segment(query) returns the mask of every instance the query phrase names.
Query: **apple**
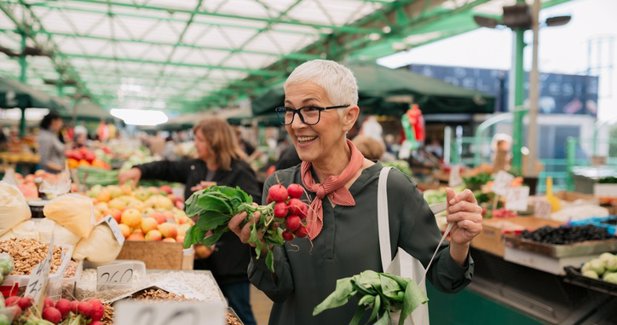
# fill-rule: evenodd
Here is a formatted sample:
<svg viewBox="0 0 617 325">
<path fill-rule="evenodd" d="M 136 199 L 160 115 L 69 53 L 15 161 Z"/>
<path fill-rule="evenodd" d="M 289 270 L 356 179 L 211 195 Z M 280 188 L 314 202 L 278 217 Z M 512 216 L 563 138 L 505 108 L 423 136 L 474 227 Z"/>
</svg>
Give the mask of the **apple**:
<svg viewBox="0 0 617 325">
<path fill-rule="evenodd" d="M 118 224 L 120 231 L 121 229 L 122 235 L 126 238 L 128 238 L 131 234 L 131 228 L 128 226 L 124 224 Z"/>
<path fill-rule="evenodd" d="M 161 241 L 166 242 L 177 243 L 176 239 L 172 238 L 166 238 Z"/>
<path fill-rule="evenodd" d="M 110 209 L 110 213 L 112 216 L 116 221 L 119 225 L 121 223 L 121 219 L 122 211 L 117 209 Z"/>
<path fill-rule="evenodd" d="M 176 237 L 178 232 L 177 227 L 177 226 L 178 225 L 167 222 L 165 223 L 158 225 L 158 229 L 163 236 L 163 237 L 168 238 L 174 238 Z"/>
<path fill-rule="evenodd" d="M 157 229 L 158 224 L 156 220 L 154 218 L 150 217 L 146 217 L 141 220 L 141 230 L 145 233 L 147 234 L 149 231 Z"/>
<path fill-rule="evenodd" d="M 140 227 L 142 218 L 141 212 L 138 210 L 134 208 L 129 208 L 124 211 L 121 216 L 121 223 L 125 224 L 132 228 L 136 228 Z"/>
<path fill-rule="evenodd" d="M 154 218 L 157 222 L 158 224 L 162 224 L 166 222 L 167 222 L 167 218 L 164 213 L 156 211 L 149 214 L 149 217 Z"/>
<path fill-rule="evenodd" d="M 192 225 L 186 224 L 182 224 L 178 226 L 177 227 L 177 237 L 181 237 L 180 236 L 184 237 L 186 233 L 191 226 Z"/>
<path fill-rule="evenodd" d="M 146 232 L 145 239 L 147 241 L 158 241 L 162 240 L 162 235 L 160 231 L 156 230 L 152 230 L 147 233 Z"/>
<path fill-rule="evenodd" d="M 185 236 L 181 236 L 179 235 L 176 237 L 176 241 L 179 243 L 184 243 Z"/>
<path fill-rule="evenodd" d="M 127 237 L 127 240 L 132 241 L 143 241 L 145 238 L 142 231 L 139 229 L 137 229 Z"/>
<path fill-rule="evenodd" d="M 172 188 L 168 185 L 162 185 L 159 189 L 167 194 L 172 194 Z"/>
</svg>

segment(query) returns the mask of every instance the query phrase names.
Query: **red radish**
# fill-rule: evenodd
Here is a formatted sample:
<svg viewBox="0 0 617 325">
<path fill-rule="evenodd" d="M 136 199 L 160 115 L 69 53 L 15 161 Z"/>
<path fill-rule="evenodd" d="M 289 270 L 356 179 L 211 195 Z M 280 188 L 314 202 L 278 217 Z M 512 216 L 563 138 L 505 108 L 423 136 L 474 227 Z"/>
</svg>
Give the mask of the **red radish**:
<svg viewBox="0 0 617 325">
<path fill-rule="evenodd" d="M 92 307 L 92 311 L 90 316 L 93 321 L 98 321 L 102 319 L 104 315 L 104 307 L 100 300 L 96 299 L 92 299 L 88 301 Z"/>
<path fill-rule="evenodd" d="M 288 186 L 287 189 L 289 197 L 299 199 L 301 198 L 304 192 L 304 190 L 302 186 L 298 184 L 293 183 Z"/>
<path fill-rule="evenodd" d="M 286 217 L 288 213 L 288 209 L 287 204 L 286 204 L 283 202 L 279 202 L 274 205 L 274 216 L 278 218 L 284 218 Z"/>
<path fill-rule="evenodd" d="M 12 297 L 8 297 L 5 301 L 5 305 L 7 306 L 10 306 L 17 305 L 21 297 L 17 296 L 10 296 Z"/>
<path fill-rule="evenodd" d="M 303 204 L 299 206 L 299 210 L 298 214 L 300 217 L 300 218 L 304 220 L 307 216 L 308 212 L 308 207 L 307 205 L 303 203 Z"/>
<path fill-rule="evenodd" d="M 293 232 L 297 230 L 301 225 L 301 220 L 299 216 L 295 215 L 290 215 L 286 220 L 286 226 L 287 230 Z"/>
<path fill-rule="evenodd" d="M 306 237 L 308 234 L 306 227 L 302 226 L 301 226 L 294 232 L 295 236 L 302 238 Z"/>
<path fill-rule="evenodd" d="M 19 299 L 18 303 L 19 307 L 23 310 L 29 308 L 32 304 L 32 299 L 29 297 L 23 297 Z"/>
<path fill-rule="evenodd" d="M 12 310 L 13 308 L 14 318 L 15 319 L 16 319 L 20 317 L 22 315 L 23 311 L 18 305 L 15 305 L 10 307 Z"/>
<path fill-rule="evenodd" d="M 288 195 L 287 190 L 283 185 L 279 184 L 274 184 L 276 185 L 271 186 L 268 191 L 268 197 L 272 198 L 274 201 L 279 202 L 283 202 L 287 200 L 288 199 Z"/>
<path fill-rule="evenodd" d="M 87 317 L 90 317 L 92 313 L 93 309 L 91 304 L 89 302 L 85 301 L 82 301 L 78 303 L 78 312 Z"/>
<path fill-rule="evenodd" d="M 306 208 L 306 204 L 304 203 L 300 200 L 296 198 L 291 198 L 288 203 L 289 213 L 295 215 L 300 215 L 302 211 L 303 207 Z"/>
<path fill-rule="evenodd" d="M 63 318 L 65 317 L 70 313 L 71 309 L 71 303 L 69 300 L 62 298 L 57 301 L 55 305 L 55 308 L 59 310 Z"/>
<path fill-rule="evenodd" d="M 55 305 L 54 301 L 51 298 L 47 297 L 44 300 L 44 307 L 54 307 Z"/>
<path fill-rule="evenodd" d="M 274 202 L 274 198 L 273 200 L 272 197 L 268 194 L 266 202 L 268 203 L 266 204 L 272 203 L 270 202 Z"/>
<path fill-rule="evenodd" d="M 283 237 L 285 241 L 290 241 L 294 239 L 294 237 L 293 233 L 292 233 L 288 231 L 284 231 L 282 234 L 282 238 Z"/>
<path fill-rule="evenodd" d="M 70 301 L 70 311 L 75 312 L 73 313 L 78 313 L 79 311 L 79 301 Z"/>
<path fill-rule="evenodd" d="M 49 306 L 49 307 L 44 308 L 42 314 L 42 318 L 46 320 L 55 324 L 61 323 L 62 319 L 62 315 L 60 311 L 54 307 Z"/>
<path fill-rule="evenodd" d="M 89 325 L 102 325 L 104 324 L 99 321 L 95 321 L 97 320 L 90 322 Z"/>
</svg>

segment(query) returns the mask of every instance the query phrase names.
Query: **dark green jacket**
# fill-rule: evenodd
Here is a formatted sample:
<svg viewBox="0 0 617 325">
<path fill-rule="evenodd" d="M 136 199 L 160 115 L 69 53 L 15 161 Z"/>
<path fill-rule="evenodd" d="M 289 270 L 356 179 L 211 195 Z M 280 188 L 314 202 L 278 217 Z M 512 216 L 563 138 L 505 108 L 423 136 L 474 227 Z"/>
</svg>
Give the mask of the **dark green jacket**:
<svg viewBox="0 0 617 325">
<path fill-rule="evenodd" d="M 311 244 L 308 239 L 296 239 L 275 250 L 275 274 L 268 271 L 263 259 L 257 260 L 253 257 L 249 266 L 249 279 L 258 288 L 265 292 L 274 302 L 269 324 L 286 325 L 341 325 L 348 324 L 356 309 L 356 304 L 352 302 L 343 307 L 325 311 L 316 317 L 312 316 L 312 309 L 334 290 L 337 279 L 354 275 L 366 270 L 382 271 L 380 256 L 377 222 L 377 188 L 381 164 L 376 164 L 364 170 L 359 178 L 349 188 L 356 202 L 355 207 L 333 206 L 324 199 L 324 225 L 322 231 Z M 407 177 L 393 168 L 388 177 L 388 199 L 392 252 L 396 252 L 397 245 L 422 262 L 425 268 L 441 237 L 433 214 L 421 194 Z M 465 287 L 471 280 L 474 262 L 469 258 L 464 269 L 451 259 L 448 248 L 442 247 L 428 273 L 430 282 L 439 289 L 446 292 L 455 292 Z M 265 182 L 263 198 L 267 197 L 267 189 L 278 180 L 283 184 L 296 183 L 301 184 L 300 168 L 297 166 L 277 172 Z M 314 193 L 308 192 L 313 197 Z"/>
</svg>

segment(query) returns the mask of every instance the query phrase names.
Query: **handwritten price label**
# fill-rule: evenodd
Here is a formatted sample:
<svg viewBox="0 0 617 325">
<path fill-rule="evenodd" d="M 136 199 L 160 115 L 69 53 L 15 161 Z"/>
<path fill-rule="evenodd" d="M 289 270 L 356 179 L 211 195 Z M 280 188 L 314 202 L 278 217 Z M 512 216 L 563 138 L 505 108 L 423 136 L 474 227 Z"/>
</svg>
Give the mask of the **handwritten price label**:
<svg viewBox="0 0 617 325">
<path fill-rule="evenodd" d="M 44 260 L 39 263 L 35 268 L 31 274 L 25 292 L 24 296 L 32 298 L 35 306 L 41 306 L 43 299 L 43 295 L 47 287 L 49 280 L 49 275 L 51 267 L 52 258 L 53 254 L 53 237 L 52 241 L 49 245 L 48 249 L 48 253 Z"/>
<path fill-rule="evenodd" d="M 507 191 L 506 196 L 506 209 L 516 211 L 523 211 L 527 210 L 527 206 L 529 197 L 529 187 L 525 186 L 515 188 L 511 188 Z"/>
<path fill-rule="evenodd" d="M 552 210 L 551 204 L 548 201 L 540 199 L 537 199 L 534 203 L 534 214 L 536 217 L 541 218 L 547 219 L 550 217 Z"/>
<path fill-rule="evenodd" d="M 113 288 L 117 288 L 120 286 L 125 286 L 130 287 L 137 270 L 138 265 L 131 262 L 119 262 L 111 264 L 97 267 L 97 291 Z"/>
<path fill-rule="evenodd" d="M 225 305 L 218 303 L 194 302 L 142 302 L 126 300 L 121 301 L 114 305 L 115 309 L 115 315 L 114 324 L 151 325 L 223 325 L 225 322 L 224 316 L 225 310 Z"/>
<path fill-rule="evenodd" d="M 109 215 L 105 217 L 98 223 L 105 223 L 108 225 L 112 232 L 115 238 L 121 246 L 125 243 L 125 238 L 120 229 L 118 224 L 114 218 Z"/>
<path fill-rule="evenodd" d="M 514 176 L 506 172 L 502 171 L 501 171 L 496 174 L 494 178 L 493 191 L 494 192 L 499 195 L 505 196 L 507 193 L 512 181 L 513 181 L 514 177 Z"/>
<path fill-rule="evenodd" d="M 206 300 L 205 296 L 184 283 L 177 281 L 173 279 L 164 279 L 154 283 L 154 285 L 168 292 L 184 296 L 189 299 L 202 300 Z"/>
</svg>

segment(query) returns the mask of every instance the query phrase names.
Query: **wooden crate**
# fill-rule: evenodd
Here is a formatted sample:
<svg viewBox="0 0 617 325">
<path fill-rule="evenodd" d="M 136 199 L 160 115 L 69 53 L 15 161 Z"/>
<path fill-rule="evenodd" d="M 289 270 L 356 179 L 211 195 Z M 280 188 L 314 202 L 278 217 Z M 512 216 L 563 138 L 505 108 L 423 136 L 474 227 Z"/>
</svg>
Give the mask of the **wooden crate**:
<svg viewBox="0 0 617 325">
<path fill-rule="evenodd" d="M 117 259 L 130 260 L 139 260 L 145 263 L 147 269 L 172 270 L 193 270 L 193 261 L 194 255 L 192 249 L 184 250 L 182 243 L 175 243 L 152 241 L 126 241 Z"/>
<path fill-rule="evenodd" d="M 488 219 L 483 221 L 483 230 L 478 236 L 474 238 L 471 244 L 474 248 L 480 249 L 495 255 L 503 257 L 505 252 L 504 234 L 513 233 L 524 230 L 533 230 L 545 226 L 560 226 L 561 222 L 531 217 L 512 217 L 514 218 L 494 219 Z"/>
</svg>

